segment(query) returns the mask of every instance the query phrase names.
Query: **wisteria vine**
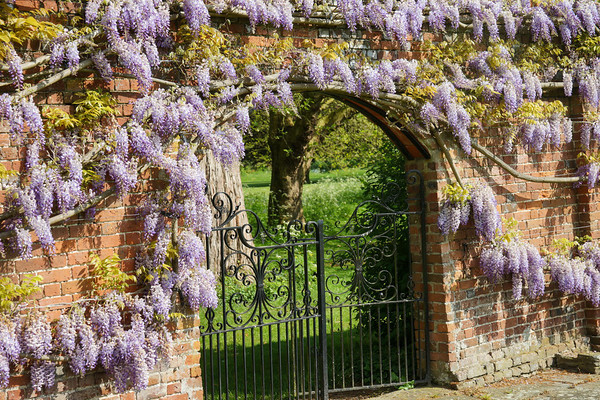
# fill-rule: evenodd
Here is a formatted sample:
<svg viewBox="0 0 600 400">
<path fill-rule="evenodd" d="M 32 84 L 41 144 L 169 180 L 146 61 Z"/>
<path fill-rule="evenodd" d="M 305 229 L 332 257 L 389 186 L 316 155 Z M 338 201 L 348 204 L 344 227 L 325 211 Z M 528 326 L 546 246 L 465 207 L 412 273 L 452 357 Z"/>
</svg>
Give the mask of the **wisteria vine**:
<svg viewBox="0 0 600 400">
<path fill-rule="evenodd" d="M 140 188 L 140 178 L 146 170 L 166 177 L 166 185 L 148 195 L 139 210 L 144 221 L 143 248 L 137 259 L 137 271 L 148 284 L 142 295 L 126 295 L 117 290 L 68 311 L 55 324 L 56 335 L 42 314 L 13 311 L 0 315 L 0 386 L 7 386 L 12 365 L 30 364 L 33 389 L 53 387 L 57 357 L 64 357 L 73 372 L 82 375 L 100 365 L 109 372 L 118 391 L 144 388 L 157 359 L 169 356 L 170 333 L 164 327 L 179 292 L 190 308 L 217 307 L 216 276 L 203 265 L 206 257 L 202 237 L 211 232 L 211 213 L 206 191 L 207 180 L 199 166 L 198 155 L 210 150 L 224 166 L 237 162 L 244 154 L 242 135 L 249 130 L 251 110 L 271 107 L 294 113 L 293 91 L 313 90 L 359 97 L 377 106 L 411 115 L 416 125 L 406 124 L 405 129 L 432 127 L 450 132 L 467 155 L 473 151 L 472 139 L 481 128 L 495 124 L 506 131 L 505 149 L 512 152 L 518 137 L 526 150 L 534 152 L 572 141 L 574 126 L 561 103 L 543 100 L 544 85 L 559 84 L 567 97 L 578 95 L 587 113 L 577 127 L 585 150 L 600 142 L 600 57 L 589 50 L 595 48 L 600 21 L 600 4 L 593 0 L 532 1 L 412 0 L 382 2 L 347 0 L 332 3 L 250 0 L 89 0 L 81 12 L 81 23 L 63 30 L 49 24 L 30 27 L 27 36 L 43 40 L 46 56 L 24 63 L 30 56 L 17 41 L 3 44 L 0 50 L 7 82 L 14 90 L 0 95 L 0 119 L 6 121 L 14 145 L 25 149 L 25 162 L 20 174 L 1 174 L 6 197 L 1 223 L 0 249 L 23 258 L 32 257 L 32 230 L 48 256 L 57 251 L 51 225 L 95 205 L 114 190 L 121 197 Z M 598 304 L 598 250 L 592 245 L 582 245 L 571 262 L 564 254 L 543 260 L 536 250 L 516 237 L 504 234 L 493 191 L 483 184 L 450 192 L 440 211 L 439 228 L 446 235 L 473 220 L 477 235 L 490 242 L 480 257 L 484 272 L 492 281 L 512 273 L 514 298 L 520 298 L 525 283 L 532 298 L 544 292 L 543 266 L 547 262 L 562 291 L 583 294 Z M 341 45 L 323 48 L 295 47 L 291 41 L 276 40 L 266 57 L 247 46 L 239 46 L 210 24 L 214 16 L 247 16 L 251 27 L 264 23 L 286 31 L 310 17 L 340 18 L 350 30 L 378 29 L 404 50 L 417 41 L 432 57 L 373 61 Z M 84 66 L 94 67 L 98 77 L 108 82 L 120 74 L 135 80 L 141 94 L 126 124 L 118 124 L 109 101 L 96 92 L 79 102 L 75 116 L 55 108 L 42 113 L 31 95 L 75 73 Z M 598 181 L 600 162 L 590 154 L 577 172 L 592 189 Z M 424 32 L 458 34 L 461 40 L 435 42 L 424 40 Z M 41 68 L 50 78 L 36 81 L 39 75 L 27 73 L 31 65 Z M 519 48 L 517 37 L 529 34 L 533 42 Z M 20 18 L 9 5 L 6 18 Z M 455 58 L 448 59 L 443 51 L 451 51 Z"/>
</svg>

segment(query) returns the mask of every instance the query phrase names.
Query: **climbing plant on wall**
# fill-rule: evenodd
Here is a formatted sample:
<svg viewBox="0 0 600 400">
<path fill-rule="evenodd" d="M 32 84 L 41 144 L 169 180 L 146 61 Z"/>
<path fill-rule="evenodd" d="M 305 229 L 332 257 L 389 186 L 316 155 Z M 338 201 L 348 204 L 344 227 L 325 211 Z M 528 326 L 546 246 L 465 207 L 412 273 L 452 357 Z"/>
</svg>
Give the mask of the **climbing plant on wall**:
<svg viewBox="0 0 600 400">
<path fill-rule="evenodd" d="M 90 0 L 72 15 L 50 14 L 44 10 L 24 11 L 9 2 L 0 5 L 0 55 L 4 92 L 0 97 L 0 117 L 7 124 L 13 145 L 26 156 L 21 170 L 0 169 L 5 199 L 1 217 L 0 249 L 21 258 L 31 257 L 33 232 L 50 258 L 56 249 L 52 226 L 94 207 L 113 193 L 124 197 L 147 171 L 165 176 L 166 187 L 148 193 L 140 209 L 144 226 L 143 245 L 137 261 L 137 281 L 145 288 L 134 294 L 126 294 L 129 276 L 119 273 L 119 259 L 91 259 L 101 278 L 93 295 L 74 306 L 56 322 L 19 306 L 35 290 L 36 278 L 3 287 L 0 293 L 0 385 L 6 385 L 11 368 L 28 360 L 34 389 L 53 386 L 56 362 L 66 362 L 75 374 L 84 374 L 101 364 L 110 374 L 118 391 L 147 386 L 148 372 L 161 356 L 167 356 L 170 336 L 164 322 L 173 317 L 173 293 L 181 293 L 186 304 L 193 309 L 216 306 L 215 276 L 203 266 L 205 255 L 201 238 L 211 231 L 211 213 L 205 191 L 206 179 L 198 165 L 198 154 L 209 148 L 224 165 L 238 161 L 244 154 L 243 135 L 250 126 L 250 110 L 272 107 L 294 113 L 293 92 L 319 91 L 333 95 L 359 97 L 383 109 L 409 132 L 433 136 L 453 169 L 456 184 L 448 188 L 438 224 L 443 233 L 452 233 L 472 218 L 478 236 L 489 243 L 481 255 L 484 272 L 493 280 L 510 273 L 516 299 L 525 283 L 530 297 L 544 293 L 543 268 L 547 262 L 563 291 L 583 294 L 599 304 L 598 246 L 591 242 L 573 244 L 546 260 L 516 234 L 503 232 L 492 189 L 480 183 L 464 184 L 447 150 L 448 139 L 457 141 L 466 157 L 476 151 L 523 180 L 532 178 L 517 172 L 476 141 L 480 132 L 493 125 L 502 133 L 506 152 L 521 146 L 529 152 L 562 145 L 578 134 L 585 153 L 579 170 L 571 177 L 541 178 L 537 181 L 595 186 L 599 178 L 600 159 L 594 150 L 600 142 L 600 4 L 594 0 L 425 0 L 381 1 L 345 0 L 330 3 L 278 0 Z M 325 24 L 344 24 L 350 29 L 380 30 L 400 48 L 419 48 L 424 57 L 374 61 L 341 45 L 317 47 L 308 42 L 297 48 L 291 39 L 273 38 L 271 47 L 259 50 L 212 26 L 210 20 L 221 16 L 247 18 L 252 28 L 263 24 L 286 30 L 317 17 Z M 89 90 L 76 100 L 74 112 L 36 105 L 32 96 L 81 71 L 89 70 L 105 81 L 119 76 L 136 80 L 140 95 L 123 125 L 118 122 L 111 93 Z M 575 130 L 563 103 L 548 99 L 545 90 L 559 87 L 567 97 L 578 97 L 585 111 Z M 32 40 L 40 44 L 37 58 L 30 52 Z M 438 33 L 439 41 L 427 40 L 426 31 Z"/>
</svg>

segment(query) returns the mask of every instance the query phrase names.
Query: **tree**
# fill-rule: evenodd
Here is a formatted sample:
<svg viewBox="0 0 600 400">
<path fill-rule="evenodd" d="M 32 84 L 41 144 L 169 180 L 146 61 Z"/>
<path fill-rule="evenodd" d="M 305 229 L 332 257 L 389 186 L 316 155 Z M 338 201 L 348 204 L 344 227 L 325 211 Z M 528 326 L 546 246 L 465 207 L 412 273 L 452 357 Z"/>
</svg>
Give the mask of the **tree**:
<svg viewBox="0 0 600 400">
<path fill-rule="evenodd" d="M 590 150 L 590 138 L 600 142 L 600 63 L 598 59 L 600 4 L 594 0 L 469 2 L 437 0 L 390 2 L 341 1 L 334 6 L 289 2 L 224 1 L 209 7 L 201 0 L 89 0 L 76 16 L 57 13 L 49 23 L 43 10 L 28 12 L 6 2 L 0 6 L 0 57 L 11 78 L 2 83 L 9 90 L 0 96 L 0 116 L 8 124 L 16 154 L 23 159 L 18 171 L 3 167 L 5 205 L 2 216 L 1 245 L 24 259 L 31 256 L 33 232 L 50 258 L 56 246 L 52 226 L 95 206 L 115 192 L 123 198 L 139 183 L 140 177 L 160 177 L 163 183 L 147 191 L 142 209 L 145 231 L 137 268 L 139 280 L 148 284 L 139 295 L 121 293 L 131 277 L 116 272 L 117 258 L 95 260 L 96 269 L 106 277 L 85 308 L 76 306 L 55 323 L 56 338 L 44 314 L 20 315 L 14 304 L 35 289 L 35 278 L 3 286 L 0 326 L 5 343 L 0 349 L 0 384 L 6 385 L 10 368 L 24 356 L 31 359 L 35 389 L 52 385 L 53 356 L 61 352 L 75 373 L 84 374 L 101 362 L 120 390 L 144 388 L 156 357 L 145 357 L 146 353 L 161 354 L 169 337 L 163 325 L 171 316 L 172 301 L 180 292 L 190 308 L 216 307 L 215 276 L 202 267 L 205 259 L 201 237 L 210 233 L 211 214 L 198 155 L 209 148 L 219 162 L 230 166 L 243 155 L 242 133 L 249 129 L 249 108 L 293 108 L 293 92 L 308 92 L 360 98 L 418 137 L 434 137 L 452 167 L 457 184 L 448 187 L 438 226 L 449 234 L 473 216 L 477 233 L 488 243 L 480 256 L 484 271 L 492 280 L 510 274 L 517 299 L 525 281 L 533 298 L 544 291 L 543 264 L 548 263 L 562 291 L 581 294 L 600 305 L 599 246 L 593 242 L 569 242 L 544 261 L 537 250 L 510 231 L 503 234 L 493 191 L 487 186 L 468 187 L 458 173 L 447 148 L 448 136 L 459 143 L 466 157 L 474 150 L 520 179 L 559 183 L 586 183 L 593 189 L 599 177 L 600 157 Z M 352 30 L 362 28 L 382 31 L 400 47 L 416 46 L 419 58 L 372 61 L 344 46 L 295 46 L 293 39 L 270 38 L 272 47 L 258 51 L 211 26 L 211 16 L 243 15 L 253 27 L 265 23 L 285 30 L 325 11 L 330 25 L 345 23 Z M 577 95 L 584 108 L 580 136 L 584 154 L 576 177 L 532 177 L 519 172 L 474 140 L 488 126 L 502 130 L 507 152 L 521 143 L 527 151 L 571 142 L 573 127 L 565 106 L 547 94 L 557 87 L 569 98 Z M 113 95 L 94 90 L 88 92 L 68 111 L 50 106 L 43 114 L 31 96 L 44 90 L 57 91 L 55 84 L 91 67 L 95 76 L 110 81 L 114 76 L 136 80 L 140 94 L 130 115 L 115 119 Z M 124 306 L 131 313 L 131 328 L 122 325 L 120 314 Z M 39 41 L 40 56 L 33 59 L 31 40 Z M 440 41 L 427 41 L 424 30 L 440 34 Z"/>
<path fill-rule="evenodd" d="M 351 111 L 347 108 L 334 105 L 334 100 L 329 97 L 318 95 L 304 96 L 297 106 L 297 115 L 290 114 L 286 115 L 272 109 L 269 114 L 269 122 L 268 143 L 271 156 L 271 178 L 268 209 L 268 225 L 278 225 L 294 219 L 304 220 L 302 204 L 302 195 L 303 185 L 310 170 L 315 148 L 314 143 L 325 129 L 334 126 Z"/>
<path fill-rule="evenodd" d="M 303 220 L 302 198 L 303 184 L 309 182 L 309 175 L 311 167 L 316 160 L 321 167 L 338 168 L 350 166 L 366 166 L 375 156 L 382 143 L 383 137 L 377 128 L 356 111 L 327 96 L 311 95 L 297 96 L 295 100 L 294 109 L 281 112 L 273 108 L 269 110 L 268 116 L 264 115 L 254 119 L 250 137 L 245 141 L 249 153 L 243 164 L 253 167 L 270 167 L 271 177 L 268 213 L 269 225 L 277 225 L 295 219 Z"/>
</svg>

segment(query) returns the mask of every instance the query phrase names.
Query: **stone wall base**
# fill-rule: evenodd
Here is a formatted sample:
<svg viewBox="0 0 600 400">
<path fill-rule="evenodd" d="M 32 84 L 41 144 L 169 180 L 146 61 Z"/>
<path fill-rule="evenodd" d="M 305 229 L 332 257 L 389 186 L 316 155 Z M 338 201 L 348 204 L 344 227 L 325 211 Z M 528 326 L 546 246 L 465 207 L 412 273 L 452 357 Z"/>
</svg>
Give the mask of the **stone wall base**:
<svg viewBox="0 0 600 400">
<path fill-rule="evenodd" d="M 544 337 L 540 340 L 518 343 L 474 357 L 468 364 L 459 362 L 450 364 L 450 368 L 458 366 L 455 371 L 445 368 L 433 368 L 433 380 L 438 383 L 450 384 L 454 387 L 460 389 L 494 383 L 506 378 L 519 377 L 525 377 L 536 371 L 555 366 L 555 356 L 560 353 L 567 352 L 577 353 L 588 352 L 590 348 L 590 339 L 585 336 L 574 336 L 571 332 Z"/>
</svg>

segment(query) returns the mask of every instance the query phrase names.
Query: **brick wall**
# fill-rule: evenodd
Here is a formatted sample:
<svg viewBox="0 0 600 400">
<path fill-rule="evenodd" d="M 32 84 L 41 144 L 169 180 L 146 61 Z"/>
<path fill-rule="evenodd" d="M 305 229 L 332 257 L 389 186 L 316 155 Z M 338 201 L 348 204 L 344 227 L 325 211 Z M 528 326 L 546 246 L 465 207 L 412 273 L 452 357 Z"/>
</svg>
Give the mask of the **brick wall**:
<svg viewBox="0 0 600 400">
<path fill-rule="evenodd" d="M 422 138 L 432 155 L 431 160 L 419 160 L 408 163 L 408 168 L 417 168 L 424 172 L 427 191 L 427 252 L 429 267 L 429 288 L 432 373 L 434 380 L 445 383 L 466 381 L 470 384 L 496 381 L 506 377 L 519 376 L 552 365 L 554 355 L 562 350 L 589 350 L 589 334 L 598 335 L 597 313 L 582 298 L 562 295 L 553 284 L 547 285 L 545 295 L 535 300 L 526 298 L 518 301 L 512 300 L 512 285 L 509 278 L 494 284 L 484 277 L 478 263 L 478 258 L 482 245 L 476 237 L 472 223 L 449 237 L 442 236 L 437 227 L 437 213 L 443 200 L 441 188 L 452 181 L 449 166 L 430 138 Z M 544 184 L 520 181 L 506 173 L 491 162 L 473 153 L 473 157 L 465 158 L 461 150 L 447 141 L 460 174 L 467 183 L 485 182 L 493 188 L 502 217 L 518 219 L 518 227 L 523 239 L 540 249 L 549 247 L 553 239 L 574 237 L 589 234 L 597 239 L 597 223 L 589 210 L 594 209 L 596 196 L 584 188 L 574 189 L 571 185 Z M 553 175 L 559 176 L 572 175 L 576 169 L 575 161 L 577 145 L 566 146 L 566 152 L 550 150 L 528 156 L 521 150 L 502 158 L 521 172 L 536 176 Z M 502 155 L 501 133 L 490 130 L 487 137 L 478 138 L 480 143 Z M 419 251 L 419 245 L 413 245 L 412 253 Z"/>
<path fill-rule="evenodd" d="M 427 208 L 426 230 L 430 310 L 431 355 L 434 379 L 443 382 L 463 381 L 486 382 L 523 374 L 551 365 L 554 353 L 569 348 L 587 348 L 589 339 L 600 335 L 598 312 L 579 298 L 563 296 L 551 285 L 541 299 L 513 301 L 509 281 L 491 284 L 483 277 L 478 264 L 479 245 L 472 225 L 447 238 L 440 234 L 436 224 L 443 186 L 450 182 L 449 169 L 433 139 L 424 136 L 420 140 L 431 154 L 431 158 L 407 162 L 407 168 L 421 170 L 425 179 Z M 137 212 L 141 194 L 135 193 L 121 199 L 114 196 L 100 203 L 95 217 L 78 216 L 52 229 L 57 241 L 56 256 L 44 257 L 38 245 L 31 260 L 16 261 L 9 257 L 0 261 L 0 274 L 10 276 L 16 281 L 26 273 L 37 273 L 43 277 L 42 292 L 35 300 L 54 320 L 71 302 L 82 298 L 90 288 L 88 251 L 99 251 L 102 258 L 116 251 L 123 260 L 124 269 L 131 272 L 140 241 L 140 222 Z M 597 238 L 600 213 L 597 195 L 582 188 L 519 181 L 481 157 L 465 159 L 455 147 L 452 152 L 463 177 L 474 184 L 478 180 L 492 185 L 503 216 L 517 218 L 524 239 L 539 247 L 548 246 L 553 239 L 588 234 Z M 198 319 L 192 315 L 175 326 L 175 355 L 171 364 L 160 366 L 151 376 L 149 389 L 139 393 L 110 394 L 108 380 L 102 371 L 82 378 L 73 376 L 63 368 L 57 388 L 41 397 L 45 398 L 166 399 L 202 399 L 202 391 L 199 366 Z M 254 32 L 241 21 L 233 19 L 222 29 L 240 36 L 241 42 L 261 47 L 271 43 L 274 32 L 295 38 L 296 45 L 309 38 L 318 46 L 337 40 L 348 40 L 352 47 L 375 59 L 404 57 L 409 49 L 418 58 L 418 48 L 398 49 L 378 33 L 301 26 L 289 34 L 273 29 L 257 28 Z M 84 88 L 101 86 L 117 94 L 122 115 L 127 116 L 131 108 L 130 101 L 138 96 L 135 84 L 125 79 L 116 79 L 108 85 L 92 80 L 84 73 L 49 88 L 35 97 L 37 104 L 53 104 L 69 109 L 76 92 Z M 548 151 L 533 155 L 518 152 L 503 157 L 520 171 L 535 175 L 554 174 L 572 174 L 575 169 L 575 146 L 568 151 Z M 18 155 L 7 134 L 0 135 L 0 159 L 7 168 L 19 169 L 23 153 Z M 27 376 L 17 375 L 11 379 L 10 389 L 0 393 L 0 400 L 32 397 Z M 499 146 L 497 132 L 489 131 L 489 137 L 479 141 L 491 147 Z M 420 241 L 412 240 L 412 250 L 417 266 L 420 261 Z M 20 0 L 16 4 L 37 7 L 38 1 Z M 411 227 L 411 235 L 416 239 L 420 233 L 418 225 Z M 72 8 L 72 3 L 58 2 L 61 7 Z M 423 275 L 416 273 L 417 290 Z M 581 111 L 572 105 L 572 113 L 577 116 Z"/>
</svg>

